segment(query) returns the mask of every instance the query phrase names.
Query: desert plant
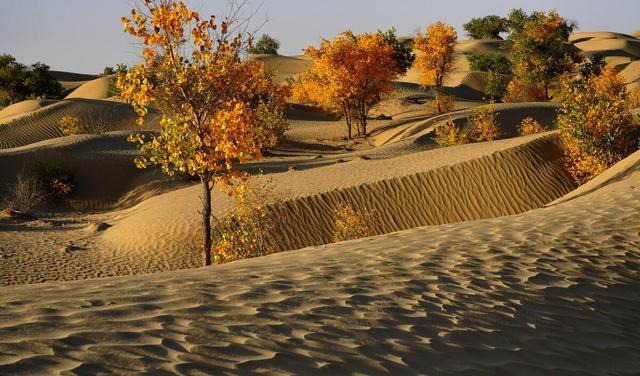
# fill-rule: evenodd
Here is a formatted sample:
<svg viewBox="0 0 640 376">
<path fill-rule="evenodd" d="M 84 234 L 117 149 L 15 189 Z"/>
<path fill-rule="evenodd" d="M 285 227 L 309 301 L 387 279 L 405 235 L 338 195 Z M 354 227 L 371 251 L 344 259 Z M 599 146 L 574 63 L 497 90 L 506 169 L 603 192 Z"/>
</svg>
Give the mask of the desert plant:
<svg viewBox="0 0 640 376">
<path fill-rule="evenodd" d="M 282 250 L 283 239 L 282 226 L 284 218 L 273 210 L 282 203 L 280 198 L 275 196 L 268 182 L 261 184 L 252 184 L 245 182 L 236 185 L 234 189 L 235 209 L 218 224 L 213 234 L 213 240 L 212 255 L 213 263 L 218 264 L 271 254 Z M 266 204 L 267 200 L 271 201 L 270 205 Z"/>
<path fill-rule="evenodd" d="M 536 134 L 546 132 L 548 129 L 544 126 L 540 124 L 537 120 L 532 117 L 525 117 L 521 122 L 519 126 L 519 130 L 520 134 L 524 136 Z"/>
<path fill-rule="evenodd" d="M 49 97 L 59 97 L 62 93 L 62 86 L 51 76 L 49 66 L 42 63 L 36 63 L 28 67 L 22 64 L 18 63 L 14 57 L 3 53 L 0 57 L 0 91 L 3 91 L 14 102 L 24 100 L 28 98 Z"/>
<path fill-rule="evenodd" d="M 329 111 L 342 115 L 346 121 L 348 138 L 352 139 L 352 128 L 356 125 L 358 135 L 367 135 L 367 114 L 370 108 L 379 102 L 383 96 L 395 90 L 390 82 L 399 76 L 405 67 L 393 58 L 397 56 L 396 46 L 389 42 L 389 36 L 379 31 L 375 33 L 355 34 L 349 30 L 337 36 L 333 41 L 323 40 L 319 49 L 311 46 L 305 50 L 305 55 L 315 59 L 314 67 L 308 72 L 303 74 L 293 81 L 293 98 L 299 101 L 317 105 Z"/>
<path fill-rule="evenodd" d="M 598 76 L 580 76 L 572 80 L 568 76 L 562 77 L 559 94 L 561 106 L 558 115 L 558 127 L 562 141 L 567 169 L 577 182 L 581 184 L 591 179 L 638 149 L 639 127 L 634 123 L 630 108 L 629 97 L 623 81 L 612 68 L 607 65 Z"/>
<path fill-rule="evenodd" d="M 545 88 L 543 84 L 539 82 L 532 82 L 519 78 L 516 72 L 516 76 L 507 84 L 506 91 L 502 97 L 502 101 L 507 103 L 536 102 L 543 101 L 546 99 Z"/>
<path fill-rule="evenodd" d="M 62 165 L 43 163 L 41 163 L 33 170 L 32 175 L 41 188 L 44 192 L 45 196 L 48 201 L 58 201 L 69 197 L 73 192 L 76 186 L 75 182 L 75 178 L 70 168 Z"/>
<path fill-rule="evenodd" d="M 392 57 L 396 63 L 397 75 L 404 75 L 412 66 L 416 57 L 411 46 L 399 40 L 396 35 L 396 28 L 392 28 L 383 33 L 384 38 L 388 44 L 392 46 L 394 51 Z"/>
<path fill-rule="evenodd" d="M 497 119 L 498 113 L 494 111 L 494 103 L 489 103 L 488 105 L 480 106 L 473 109 L 471 118 L 470 118 L 472 126 L 470 133 L 470 137 L 473 142 L 477 142 L 492 141 L 498 139 L 501 135 L 500 125 Z"/>
<path fill-rule="evenodd" d="M 91 134 L 98 134 L 106 132 L 112 129 L 113 113 L 111 110 L 102 110 L 98 111 L 85 113 L 80 116 L 76 116 L 66 115 L 59 119 L 58 124 L 61 131 L 64 135 Z"/>
<path fill-rule="evenodd" d="M 445 113 L 455 111 L 455 96 L 451 95 L 439 95 L 434 98 L 432 102 L 432 108 L 434 112 L 441 113 Z"/>
<path fill-rule="evenodd" d="M 469 133 L 457 126 L 453 119 L 449 118 L 448 120 L 436 127 L 434 131 L 436 144 L 440 147 L 444 147 L 467 144 L 471 142 L 469 135 Z"/>
<path fill-rule="evenodd" d="M 512 74 L 512 66 L 510 61 L 504 53 L 489 53 L 487 54 L 481 54 L 471 55 L 467 57 L 472 70 L 477 71 L 492 72 L 502 74 Z"/>
<path fill-rule="evenodd" d="M 511 32 L 505 44 L 510 59 L 515 71 L 515 79 L 518 83 L 511 89 L 512 94 L 517 91 L 526 92 L 530 90 L 514 90 L 518 88 L 542 88 L 543 99 L 549 99 L 549 83 L 564 73 L 571 71 L 577 63 L 581 61 L 581 56 L 576 48 L 567 43 L 569 36 L 577 25 L 561 17 L 556 11 L 545 12 L 535 12 L 528 14 L 521 10 L 513 10 L 509 16 Z"/>
<path fill-rule="evenodd" d="M 416 66 L 420 73 L 419 81 L 422 86 L 430 88 L 433 92 L 436 99 L 436 104 L 443 103 L 439 99 L 443 94 L 442 90 L 445 78 L 449 75 L 453 67 L 453 60 L 454 46 L 457 36 L 455 29 L 452 26 L 437 22 L 427 28 L 426 34 L 418 33 L 414 41 L 414 51 L 416 55 Z M 445 109 L 438 107 L 438 113 L 443 113 Z"/>
<path fill-rule="evenodd" d="M 358 239 L 376 235 L 376 225 L 379 221 L 379 215 L 378 211 L 365 209 L 359 210 L 354 209 L 353 205 L 347 202 L 343 202 L 338 204 L 334 210 L 335 225 L 334 234 L 334 242 Z"/>
<path fill-rule="evenodd" d="M 272 37 L 264 33 L 262 36 L 255 44 L 248 48 L 248 52 L 252 54 L 264 54 L 277 55 L 280 45 L 279 41 Z"/>
<path fill-rule="evenodd" d="M 102 75 L 107 76 L 115 74 L 116 72 L 115 68 L 111 66 L 106 66 L 103 70 Z"/>
<path fill-rule="evenodd" d="M 45 193 L 42 186 L 36 178 L 26 176 L 22 173 L 18 173 L 16 177 L 16 181 L 8 187 L 8 196 L 5 198 L 4 203 L 5 208 L 17 211 L 24 214 L 30 213 L 31 211 L 45 200 Z"/>
<path fill-rule="evenodd" d="M 473 39 L 502 39 L 500 33 L 508 31 L 508 22 L 505 18 L 495 15 L 490 15 L 480 18 L 473 18 L 468 22 L 463 25 L 463 27 L 469 37 Z"/>
<path fill-rule="evenodd" d="M 203 18 L 180 1 L 168 0 L 145 0 L 139 5 L 144 11 L 132 10 L 132 19 L 123 16 L 124 31 L 141 39 L 143 45 L 144 62 L 117 76 L 121 97 L 130 102 L 138 115 L 137 125 L 143 124 L 150 102 L 162 112 L 160 133 L 148 139 L 144 134 L 133 135 L 128 139 L 137 144 L 142 155 L 135 160 L 139 169 L 158 165 L 166 175 L 187 174 L 199 177 L 202 188 L 202 246 L 205 265 L 211 265 L 211 220 L 212 206 L 211 192 L 216 184 L 222 188 L 247 173 L 237 169 L 237 164 L 262 158 L 264 150 L 275 146 L 287 126 L 282 112 L 289 89 L 275 85 L 260 62 L 241 58 L 252 38 L 245 31 L 249 21 L 232 16 L 219 20 L 214 17 Z M 231 1 L 228 15 L 240 15 L 246 2 Z"/>
<path fill-rule="evenodd" d="M 493 72 L 489 72 L 486 79 L 484 93 L 486 97 L 485 98 L 492 101 L 504 101 L 504 98 L 507 92 L 508 85 L 510 81 L 508 77 L 498 73 Z"/>
</svg>

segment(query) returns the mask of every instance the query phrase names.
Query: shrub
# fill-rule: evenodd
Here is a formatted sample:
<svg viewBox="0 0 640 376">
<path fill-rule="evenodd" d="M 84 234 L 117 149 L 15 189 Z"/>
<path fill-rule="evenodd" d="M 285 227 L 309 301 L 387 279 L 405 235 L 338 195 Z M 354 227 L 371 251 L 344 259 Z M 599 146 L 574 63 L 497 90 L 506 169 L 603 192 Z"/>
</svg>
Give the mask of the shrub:
<svg viewBox="0 0 640 376">
<path fill-rule="evenodd" d="M 639 127 L 633 123 L 633 117 L 629 110 L 630 100 L 623 81 L 619 78 L 611 67 L 605 67 L 599 76 L 582 76 L 572 80 L 566 76 L 562 78 L 559 96 L 561 105 L 558 116 L 558 126 L 562 141 L 567 168 L 576 181 L 581 184 L 591 179 L 638 149 Z"/>
<path fill-rule="evenodd" d="M 212 242 L 212 257 L 213 263 L 218 264 L 266 255 L 281 251 L 283 237 L 282 228 L 283 218 L 275 213 L 274 208 L 282 202 L 278 199 L 268 207 L 265 203 L 268 199 L 273 199 L 273 194 L 267 183 L 258 186 L 247 184 L 240 184 L 235 187 L 233 195 L 236 205 L 232 213 L 218 223 L 217 231 L 214 231 Z"/>
<path fill-rule="evenodd" d="M 463 27 L 469 37 L 473 39 L 501 39 L 500 33 L 508 31 L 507 22 L 505 18 L 495 15 L 490 15 L 482 18 L 473 18 L 468 22 L 463 25 Z"/>
<path fill-rule="evenodd" d="M 532 102 L 539 102 L 545 100 L 545 89 L 542 84 L 528 83 L 516 77 L 515 77 L 508 83 L 506 91 L 503 97 L 503 101 L 509 103 Z"/>
<path fill-rule="evenodd" d="M 98 134 L 106 132 L 110 130 L 113 119 L 113 113 L 110 111 L 99 111 L 95 112 L 87 113 L 80 117 L 72 116 L 63 116 L 58 122 L 59 128 L 64 135 L 91 134 Z"/>
<path fill-rule="evenodd" d="M 32 173 L 34 178 L 42 188 L 45 193 L 46 198 L 51 201 L 56 201 L 61 200 L 70 196 L 75 188 L 75 179 L 71 170 L 67 167 L 59 165 L 53 165 L 42 163 L 35 168 Z"/>
<path fill-rule="evenodd" d="M 339 203 L 334 210 L 335 223 L 334 240 L 336 242 L 351 240 L 372 236 L 376 234 L 376 223 L 379 222 L 379 215 L 376 211 L 364 209 L 357 212 L 350 203 Z"/>
<path fill-rule="evenodd" d="M 41 63 L 36 63 L 30 66 L 26 66 L 17 62 L 13 56 L 6 54 L 0 54 L 0 91 L 5 92 L 8 97 L 14 102 L 24 100 L 29 98 L 48 97 L 60 97 L 62 93 L 62 87 L 51 75 L 48 65 Z"/>
<path fill-rule="evenodd" d="M 6 208 L 26 214 L 30 213 L 32 209 L 36 207 L 45 200 L 45 193 L 41 185 L 35 177 L 26 177 L 24 174 L 20 173 L 16 177 L 16 182 L 12 185 L 9 186 L 9 195 L 5 198 L 4 203 Z"/>
<path fill-rule="evenodd" d="M 511 62 L 504 53 L 490 53 L 488 54 L 481 54 L 471 55 L 467 57 L 470 64 L 471 69 L 475 71 L 492 72 L 502 74 L 512 74 L 512 69 Z"/>
<path fill-rule="evenodd" d="M 519 131 L 522 136 L 531 135 L 546 132 L 547 128 L 541 125 L 538 121 L 531 117 L 526 117 L 528 118 L 523 119 L 519 127 Z"/>
<path fill-rule="evenodd" d="M 277 55 L 280 44 L 276 39 L 264 33 L 261 38 L 254 45 L 248 49 L 248 52 L 252 54 L 266 54 Z"/>
<path fill-rule="evenodd" d="M 436 144 L 440 147 L 445 147 L 465 144 L 470 143 L 469 134 L 456 125 L 453 119 L 449 118 L 447 121 L 435 128 L 434 132 L 435 134 L 435 140 Z"/>
<path fill-rule="evenodd" d="M 509 81 L 509 79 L 502 75 L 494 72 L 489 72 L 486 79 L 484 95 L 485 93 L 486 98 L 492 101 L 497 101 L 502 100 L 506 93 Z"/>
<path fill-rule="evenodd" d="M 499 138 L 501 134 L 500 126 L 497 120 L 498 113 L 494 112 L 494 104 L 490 103 L 489 105 L 482 106 L 474 108 L 472 113 L 471 120 L 472 127 L 470 133 L 470 137 L 473 142 L 493 141 Z"/>
<path fill-rule="evenodd" d="M 0 97 L 0 109 L 6 107 L 11 104 L 11 98 L 7 97 Z"/>
<path fill-rule="evenodd" d="M 432 108 L 434 112 L 439 113 L 445 113 L 455 111 L 455 96 L 451 95 L 439 95 L 434 98 L 432 102 Z"/>
</svg>

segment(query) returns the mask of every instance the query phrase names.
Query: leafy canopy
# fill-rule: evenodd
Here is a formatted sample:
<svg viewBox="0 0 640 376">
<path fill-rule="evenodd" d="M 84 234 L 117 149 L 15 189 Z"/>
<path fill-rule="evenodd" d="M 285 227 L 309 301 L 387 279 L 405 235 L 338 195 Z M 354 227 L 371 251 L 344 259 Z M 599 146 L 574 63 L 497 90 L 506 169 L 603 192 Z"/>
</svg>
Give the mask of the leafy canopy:
<svg viewBox="0 0 640 376">
<path fill-rule="evenodd" d="M 495 15 L 490 15 L 480 18 L 473 18 L 468 22 L 463 25 L 463 27 L 469 37 L 473 39 L 502 39 L 499 34 L 508 31 L 508 20 L 502 17 Z"/>
<path fill-rule="evenodd" d="M 333 112 L 343 114 L 347 123 L 348 138 L 351 138 L 352 122 L 359 124 L 358 133 L 366 133 L 367 114 L 370 108 L 381 100 L 382 96 L 394 90 L 391 82 L 406 70 L 407 64 L 404 51 L 398 54 L 397 45 L 392 42 L 394 34 L 378 32 L 373 33 L 355 34 L 348 30 L 331 41 L 323 39 L 319 49 L 311 46 L 305 50 L 305 55 L 315 59 L 315 64 L 312 69 L 293 81 L 293 98 L 299 101 L 314 104 Z"/>
<path fill-rule="evenodd" d="M 264 33 L 261 38 L 252 46 L 247 51 L 252 54 L 264 54 L 277 55 L 280 44 L 276 39 Z"/>
<path fill-rule="evenodd" d="M 143 133 L 132 136 L 129 140 L 138 143 L 143 155 L 135 160 L 140 168 L 158 164 L 166 174 L 185 173 L 198 176 L 204 181 L 215 180 L 228 182 L 230 178 L 243 175 L 234 170 L 234 162 L 261 158 L 263 149 L 274 146 L 285 130 L 286 125 L 282 113 L 287 90 L 273 84 L 260 63 L 241 58 L 241 52 L 247 41 L 242 34 L 232 35 L 229 19 L 217 21 L 215 15 L 203 20 L 198 13 L 189 9 L 180 1 L 147 0 L 144 4 L 145 13 L 132 9 L 132 18 L 122 18 L 125 31 L 139 38 L 144 46 L 144 63 L 130 68 L 125 74 L 119 74 L 118 83 L 121 97 L 131 102 L 139 117 L 138 124 L 142 124 L 150 104 L 162 110 L 161 133 L 148 139 Z"/>
<path fill-rule="evenodd" d="M 42 63 L 36 63 L 28 67 L 16 61 L 14 57 L 8 54 L 0 55 L 0 91 L 5 93 L 4 96 L 8 98 L 13 102 L 24 100 L 29 98 L 46 97 L 58 97 L 62 95 L 62 86 L 51 76 L 49 66 Z"/>
</svg>

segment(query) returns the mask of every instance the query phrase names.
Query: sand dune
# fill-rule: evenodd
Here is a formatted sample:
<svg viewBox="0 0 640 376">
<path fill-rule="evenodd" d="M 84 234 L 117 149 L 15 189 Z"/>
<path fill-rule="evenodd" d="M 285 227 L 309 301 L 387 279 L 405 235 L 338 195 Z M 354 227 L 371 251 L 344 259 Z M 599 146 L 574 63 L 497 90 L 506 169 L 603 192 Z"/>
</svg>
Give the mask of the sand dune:
<svg viewBox="0 0 640 376">
<path fill-rule="evenodd" d="M 576 47 L 583 51 L 583 53 L 590 55 L 594 54 L 598 54 L 602 56 L 626 56 L 637 60 L 640 56 L 640 41 L 634 38 L 633 40 L 627 39 L 591 39 L 581 42 L 575 43 Z"/>
<path fill-rule="evenodd" d="M 6 123 L 0 118 L 0 149 L 12 148 L 27 145 L 41 141 L 63 136 L 58 124 L 59 120 L 65 116 L 74 116 L 99 125 L 102 124 L 107 131 L 124 130 L 131 130 L 136 129 L 134 123 L 136 116 L 130 105 L 111 101 L 107 101 L 76 99 L 70 99 L 58 102 L 28 113 L 22 116 L 14 117 Z M 139 129 L 158 129 L 157 116 L 153 114 L 148 120 L 146 126 Z"/>
<path fill-rule="evenodd" d="M 37 110 L 47 106 L 51 104 L 57 103 L 57 100 L 52 100 L 35 99 L 31 100 L 27 100 L 10 105 L 0 110 L 0 124 L 5 123 L 15 118 L 19 117 Z"/>
<path fill-rule="evenodd" d="M 313 59 L 303 56 L 290 56 L 268 55 L 252 55 L 252 58 L 263 63 L 267 71 L 274 74 L 274 81 L 280 83 L 285 83 L 287 79 L 295 77 L 295 76 L 308 70 L 313 64 Z"/>
<path fill-rule="evenodd" d="M 72 98 L 95 99 L 100 99 L 98 100 L 106 99 L 112 96 L 112 94 L 109 87 L 109 83 L 112 78 L 110 75 L 106 77 L 101 77 L 84 83 L 71 92 L 70 94 L 65 97 L 68 99 Z"/>
<path fill-rule="evenodd" d="M 496 53 L 501 51 L 500 48 L 505 41 L 499 40 L 461 40 L 456 43 L 454 52 L 467 55 L 480 54 Z"/>
<path fill-rule="evenodd" d="M 241 373 L 296 373 L 303 374 L 364 372 L 368 374 L 408 373 L 483 374 L 633 374 L 637 372 L 640 335 L 636 323 L 640 305 L 638 273 L 632 272 L 640 259 L 640 203 L 636 186 L 640 185 L 639 152 L 623 163 L 633 166 L 623 176 L 568 202 L 514 216 L 439 226 L 417 228 L 388 235 L 296 251 L 215 267 L 142 276 L 2 288 L 0 296 L 0 373 L 118 372 Z"/>
</svg>

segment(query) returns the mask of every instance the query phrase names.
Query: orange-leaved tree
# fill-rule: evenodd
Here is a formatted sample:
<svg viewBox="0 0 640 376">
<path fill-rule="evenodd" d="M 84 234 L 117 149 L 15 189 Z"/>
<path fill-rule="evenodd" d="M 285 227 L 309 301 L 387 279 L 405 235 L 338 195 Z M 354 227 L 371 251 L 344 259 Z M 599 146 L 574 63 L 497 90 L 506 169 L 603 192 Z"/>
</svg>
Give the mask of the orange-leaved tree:
<svg viewBox="0 0 640 376">
<path fill-rule="evenodd" d="M 143 134 L 132 135 L 129 140 L 137 143 L 142 155 L 135 160 L 140 169 L 158 164 L 167 175 L 184 174 L 200 177 L 203 194 L 202 222 L 204 263 L 211 264 L 211 191 L 216 183 L 222 188 L 235 178 L 245 176 L 234 167 L 238 163 L 261 158 L 265 148 L 274 147 L 287 126 L 282 113 L 288 89 L 274 85 L 259 63 L 242 58 L 243 49 L 250 43 L 251 36 L 237 30 L 245 30 L 239 18 L 228 16 L 219 21 L 214 16 L 204 19 L 180 1 L 166 0 L 144 0 L 139 10 L 132 10 L 132 18 L 122 17 L 125 31 L 139 38 L 143 44 L 144 62 L 119 75 L 117 84 L 122 98 L 130 102 L 139 116 L 137 123 L 141 125 L 150 105 L 162 111 L 161 133 L 150 137 Z M 231 14 L 237 14 L 244 3 L 231 3 Z"/>
<path fill-rule="evenodd" d="M 421 73 L 419 80 L 421 85 L 431 88 L 435 97 L 437 111 L 441 114 L 444 110 L 442 104 L 442 92 L 445 78 L 451 73 L 453 66 L 454 48 L 457 38 L 457 34 L 454 27 L 438 21 L 427 28 L 426 34 L 418 33 L 414 42 L 414 51 L 416 54 L 416 67 Z"/>
<path fill-rule="evenodd" d="M 566 75 L 561 80 L 560 99 L 561 105 L 558 116 L 558 126 L 564 151 L 566 166 L 578 183 L 583 183 L 594 177 L 638 149 L 639 127 L 635 124 L 630 109 L 631 102 L 623 81 L 612 68 L 607 66 L 597 75 L 582 76 L 572 80 Z"/>
<path fill-rule="evenodd" d="M 339 35 L 332 41 L 323 39 L 319 49 L 311 46 L 304 50 L 305 55 L 316 60 L 312 69 L 293 80 L 292 93 L 294 100 L 317 105 L 329 111 L 341 114 L 347 122 L 347 136 L 351 140 L 353 126 L 357 124 L 357 135 L 367 135 L 367 114 L 370 108 L 381 100 L 382 96 L 394 90 L 391 82 L 407 69 L 393 57 L 398 55 L 393 42 L 389 40 L 388 35 L 379 31 L 375 33 L 354 34 L 349 30 Z"/>
</svg>

